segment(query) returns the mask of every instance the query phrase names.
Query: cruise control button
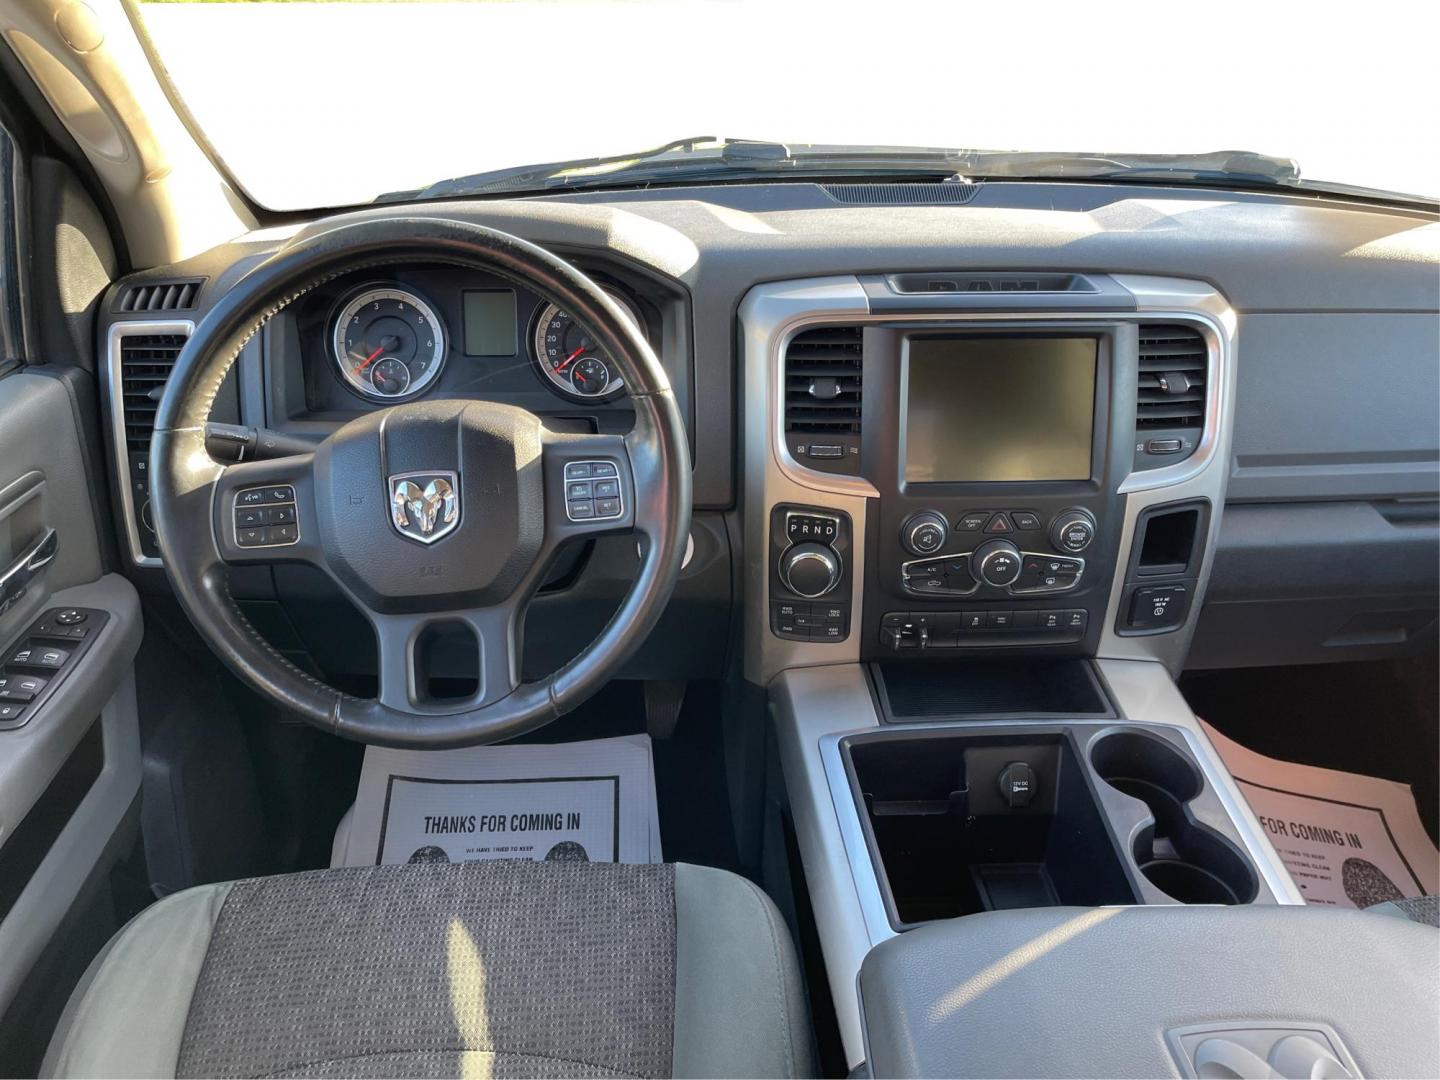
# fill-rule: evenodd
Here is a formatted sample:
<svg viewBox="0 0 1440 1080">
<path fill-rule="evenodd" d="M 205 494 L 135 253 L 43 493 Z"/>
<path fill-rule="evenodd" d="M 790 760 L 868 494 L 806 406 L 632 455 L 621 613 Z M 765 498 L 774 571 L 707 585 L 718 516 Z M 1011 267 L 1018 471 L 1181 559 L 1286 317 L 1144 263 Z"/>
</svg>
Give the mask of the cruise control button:
<svg viewBox="0 0 1440 1080">
<path fill-rule="evenodd" d="M 610 480 L 596 480 L 593 485 L 595 498 L 619 498 L 619 488 L 618 479 L 612 479 Z"/>
<path fill-rule="evenodd" d="M 595 512 L 597 517 L 606 518 L 619 516 L 621 512 L 620 501 L 616 498 L 597 498 L 595 500 Z"/>
<path fill-rule="evenodd" d="M 582 499 L 588 499 L 593 497 L 593 484 L 589 481 L 582 482 L 573 482 L 568 484 L 567 498 L 571 500 Z"/>
<path fill-rule="evenodd" d="M 610 462 L 595 462 L 592 467 L 592 475 L 597 478 L 610 477 L 615 477 L 619 475 L 615 464 Z"/>
<path fill-rule="evenodd" d="M 565 464 L 564 476 L 568 480 L 588 479 L 593 476 L 593 468 L 591 463 L 587 462 L 578 462 Z"/>
<path fill-rule="evenodd" d="M 591 500 L 568 501 L 567 512 L 571 520 L 582 520 L 594 518 L 594 504 Z"/>
</svg>

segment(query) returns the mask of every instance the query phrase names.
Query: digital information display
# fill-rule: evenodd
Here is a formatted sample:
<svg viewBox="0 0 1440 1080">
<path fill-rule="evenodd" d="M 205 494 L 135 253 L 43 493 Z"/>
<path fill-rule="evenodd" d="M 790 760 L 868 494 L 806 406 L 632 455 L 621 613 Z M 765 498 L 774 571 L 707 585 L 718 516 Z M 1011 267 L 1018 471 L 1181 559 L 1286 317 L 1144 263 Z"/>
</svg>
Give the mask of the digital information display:
<svg viewBox="0 0 1440 1080">
<path fill-rule="evenodd" d="M 464 351 L 466 356 L 514 356 L 518 350 L 516 292 L 510 289 L 467 290 L 463 294 L 463 325 Z"/>
<path fill-rule="evenodd" d="M 1090 478 L 1098 349 L 1095 338 L 990 338 L 944 339 L 919 337 L 908 340 L 907 385 L 904 403 L 904 473 L 906 482 L 1012 482 L 1081 480 Z"/>
</svg>

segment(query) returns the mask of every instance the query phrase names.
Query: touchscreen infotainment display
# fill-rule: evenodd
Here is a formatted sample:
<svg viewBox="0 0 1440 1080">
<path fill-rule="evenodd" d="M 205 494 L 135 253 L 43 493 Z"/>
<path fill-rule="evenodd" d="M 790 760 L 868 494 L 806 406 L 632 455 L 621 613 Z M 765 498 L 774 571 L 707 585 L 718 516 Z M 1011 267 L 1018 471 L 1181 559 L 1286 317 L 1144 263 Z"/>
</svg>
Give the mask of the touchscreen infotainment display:
<svg viewBox="0 0 1440 1080">
<path fill-rule="evenodd" d="M 1095 338 L 981 338 L 947 339 L 916 337 L 908 342 L 907 389 L 904 402 L 904 474 L 907 482 L 1001 482 L 1080 480 L 1090 477 L 1098 345 Z"/>
</svg>

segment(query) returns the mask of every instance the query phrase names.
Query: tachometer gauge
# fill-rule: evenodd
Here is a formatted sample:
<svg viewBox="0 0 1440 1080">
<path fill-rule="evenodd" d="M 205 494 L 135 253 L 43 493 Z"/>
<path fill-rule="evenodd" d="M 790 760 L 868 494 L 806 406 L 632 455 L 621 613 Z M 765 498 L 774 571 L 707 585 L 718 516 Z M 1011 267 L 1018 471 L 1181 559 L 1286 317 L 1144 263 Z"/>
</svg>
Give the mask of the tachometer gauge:
<svg viewBox="0 0 1440 1080">
<path fill-rule="evenodd" d="M 446 351 L 445 331 L 431 305 L 417 294 L 395 287 L 380 285 L 367 287 L 350 297 L 336 315 L 333 334 L 333 356 L 343 380 L 355 391 L 372 400 L 392 401 L 416 396 L 432 385 L 443 367 Z"/>
<path fill-rule="evenodd" d="M 573 399 L 594 401 L 613 398 L 623 392 L 624 381 L 612 358 L 598 344 L 590 333 L 556 305 L 548 303 L 537 319 L 534 340 L 534 353 L 542 375 L 559 392 Z M 646 336 L 643 322 L 631 302 L 613 290 L 605 289 L 642 337 Z"/>
</svg>

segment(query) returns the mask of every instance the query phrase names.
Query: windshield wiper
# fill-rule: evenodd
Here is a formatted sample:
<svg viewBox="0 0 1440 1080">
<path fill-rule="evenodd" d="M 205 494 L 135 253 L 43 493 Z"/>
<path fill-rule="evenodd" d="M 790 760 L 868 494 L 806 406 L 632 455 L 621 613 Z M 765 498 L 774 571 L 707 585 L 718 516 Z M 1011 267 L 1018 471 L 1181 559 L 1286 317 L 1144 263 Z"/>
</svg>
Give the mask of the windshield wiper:
<svg viewBox="0 0 1440 1080">
<path fill-rule="evenodd" d="M 757 178 L 786 174 L 796 177 L 883 176 L 973 182 L 991 180 L 1125 180 L 1185 183 L 1230 187 L 1269 187 L 1320 191 L 1394 199 L 1394 193 L 1302 181 L 1296 161 L 1244 150 L 1168 155 L 1032 152 L 910 147 L 792 144 L 696 135 L 641 152 L 502 169 L 440 181 L 420 189 L 381 195 L 377 203 L 481 195 Z"/>
</svg>

